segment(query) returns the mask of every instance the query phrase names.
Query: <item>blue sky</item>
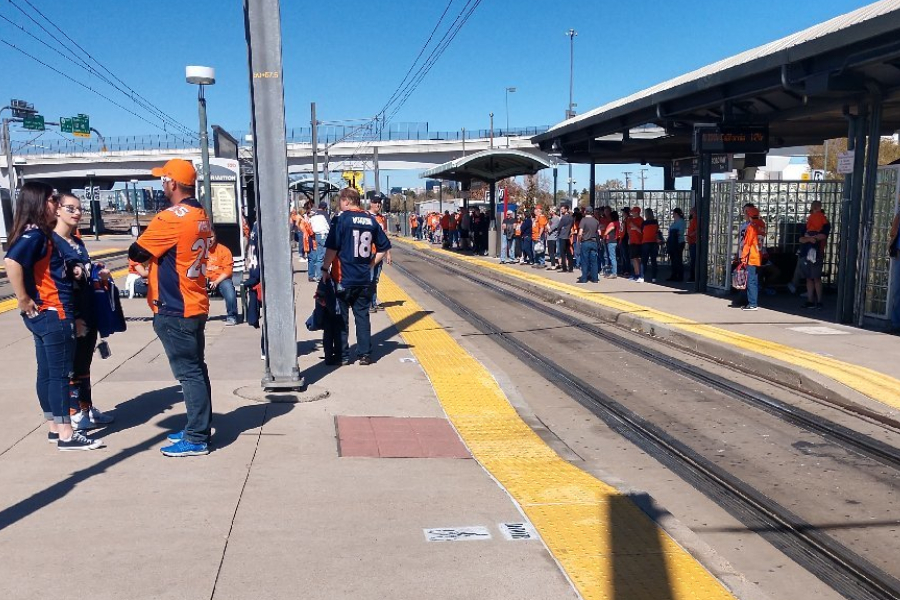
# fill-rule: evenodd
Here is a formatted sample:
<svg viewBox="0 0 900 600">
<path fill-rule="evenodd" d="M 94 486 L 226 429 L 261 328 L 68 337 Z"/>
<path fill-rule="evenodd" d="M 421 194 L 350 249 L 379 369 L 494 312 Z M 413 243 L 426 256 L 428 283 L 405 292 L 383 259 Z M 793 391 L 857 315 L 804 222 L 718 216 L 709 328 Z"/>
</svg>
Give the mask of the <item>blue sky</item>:
<svg viewBox="0 0 900 600">
<path fill-rule="evenodd" d="M 505 123 L 504 88 L 513 85 L 518 91 L 510 96 L 510 125 L 551 125 L 561 120 L 568 100 L 569 44 L 565 30 L 575 27 L 575 100 L 581 112 L 691 70 L 869 4 L 863 0 L 760 0 L 744 3 L 643 0 L 572 0 L 562 3 L 533 0 L 484 0 L 393 120 L 400 122 L 428 122 L 430 130 L 487 129 L 491 110 L 497 126 Z M 0 14 L 50 42 L 50 38 L 15 7 L 41 20 L 26 2 L 30 2 L 124 82 L 180 122 L 196 128 L 196 89 L 184 83 L 184 65 L 201 64 L 217 68 L 217 84 L 207 91 L 210 121 L 235 131 L 249 128 L 249 91 L 241 0 L 212 0 L 136 2 L 117 0 L 15 0 L 0 3 Z M 409 68 L 447 4 L 446 0 L 309 2 L 282 0 L 287 127 L 309 125 L 309 102 L 316 101 L 320 120 L 340 120 L 373 116 L 384 104 Z M 0 98 L 16 97 L 31 101 L 47 118 L 87 113 L 92 125 L 108 136 L 159 133 L 157 129 L 0 43 L 0 64 L 4 65 Z M 0 19 L 0 38 L 17 46 L 153 121 L 143 109 Z M 417 172 L 392 173 L 392 183 L 417 184 Z M 598 181 L 621 176 L 622 166 L 599 168 Z M 587 185 L 587 171 L 576 167 L 577 187 Z M 661 186 L 661 174 L 653 169 L 647 187 Z M 466 0 L 453 0 L 448 13 L 454 18 Z M 58 38 L 63 36 L 44 23 Z"/>
</svg>

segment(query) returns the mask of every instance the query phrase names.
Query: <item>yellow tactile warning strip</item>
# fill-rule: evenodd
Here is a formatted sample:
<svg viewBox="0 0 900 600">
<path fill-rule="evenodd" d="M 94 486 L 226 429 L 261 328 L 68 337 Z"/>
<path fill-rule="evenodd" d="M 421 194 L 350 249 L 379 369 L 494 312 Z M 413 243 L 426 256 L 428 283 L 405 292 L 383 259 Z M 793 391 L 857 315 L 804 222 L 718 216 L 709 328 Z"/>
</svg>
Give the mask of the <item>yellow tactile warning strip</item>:
<svg viewBox="0 0 900 600">
<path fill-rule="evenodd" d="M 588 292 L 576 286 L 558 282 L 539 275 L 508 268 L 489 261 L 436 249 L 420 242 L 405 242 L 420 248 L 448 254 L 456 259 L 474 263 L 483 268 L 503 273 L 530 283 L 561 292 L 625 313 L 638 315 L 642 318 L 772 358 L 822 374 L 877 401 L 900 410 L 900 380 L 877 371 L 782 344 L 708 325 L 636 304 L 601 292 Z"/>
<path fill-rule="evenodd" d="M 0 302 L 0 314 L 11 311 L 17 308 L 17 301 L 14 297 Z M 111 272 L 112 279 L 117 279 L 128 274 L 128 268 L 124 268 Z"/>
<path fill-rule="evenodd" d="M 429 378 L 443 409 L 476 460 L 502 485 L 523 510 L 582 597 L 587 600 L 643 600 L 651 598 L 720 600 L 734 598 L 720 583 L 625 496 L 613 488 L 562 459 L 521 420 L 490 373 L 461 346 L 393 281 L 383 274 L 378 297 L 388 305 L 387 312 Z"/>
</svg>

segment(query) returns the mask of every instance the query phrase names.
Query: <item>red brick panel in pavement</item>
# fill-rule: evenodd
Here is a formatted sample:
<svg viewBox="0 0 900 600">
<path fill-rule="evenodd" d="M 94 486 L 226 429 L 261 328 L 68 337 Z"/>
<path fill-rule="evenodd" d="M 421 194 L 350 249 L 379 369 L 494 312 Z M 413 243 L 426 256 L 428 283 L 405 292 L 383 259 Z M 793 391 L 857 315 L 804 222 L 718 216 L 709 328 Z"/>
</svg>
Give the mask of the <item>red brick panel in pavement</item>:
<svg viewBox="0 0 900 600">
<path fill-rule="evenodd" d="M 470 454 L 448 421 L 442 418 L 382 417 L 361 417 L 337 416 L 336 421 L 340 457 L 396 458 L 471 458 Z"/>
</svg>

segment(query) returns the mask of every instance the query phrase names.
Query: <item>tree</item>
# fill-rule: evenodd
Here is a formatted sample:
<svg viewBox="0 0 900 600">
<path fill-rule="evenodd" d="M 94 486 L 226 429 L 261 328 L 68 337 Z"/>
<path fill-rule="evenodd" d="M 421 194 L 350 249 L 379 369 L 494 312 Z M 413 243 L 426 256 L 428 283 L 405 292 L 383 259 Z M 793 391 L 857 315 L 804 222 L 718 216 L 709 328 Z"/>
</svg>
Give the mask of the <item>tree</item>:
<svg viewBox="0 0 900 600">
<path fill-rule="evenodd" d="M 826 140 L 824 145 L 808 147 L 808 162 L 811 170 L 826 170 L 826 179 L 838 179 L 844 177 L 837 173 L 837 160 L 840 153 L 847 151 L 849 141 L 845 138 Z M 885 165 L 900 159 L 900 146 L 890 137 L 884 137 L 880 138 L 878 165 Z M 826 154 L 826 144 L 827 146 L 827 164 L 825 164 Z"/>
</svg>

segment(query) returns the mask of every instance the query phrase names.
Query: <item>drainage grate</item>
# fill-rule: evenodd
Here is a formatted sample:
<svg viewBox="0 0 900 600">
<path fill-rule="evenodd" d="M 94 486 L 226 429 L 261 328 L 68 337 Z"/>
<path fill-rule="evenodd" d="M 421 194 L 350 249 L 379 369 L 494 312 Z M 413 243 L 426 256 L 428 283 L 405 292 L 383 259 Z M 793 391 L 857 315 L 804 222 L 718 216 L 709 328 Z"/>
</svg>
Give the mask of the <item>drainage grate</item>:
<svg viewBox="0 0 900 600">
<path fill-rule="evenodd" d="M 492 539 L 490 532 L 486 527 L 476 526 L 471 527 L 439 528 L 423 529 L 427 542 L 450 542 L 461 541 L 488 540 Z"/>
<path fill-rule="evenodd" d="M 527 540 L 533 540 L 538 538 L 537 533 L 533 526 L 529 523 L 499 523 L 499 528 L 505 539 L 512 541 Z"/>
</svg>

